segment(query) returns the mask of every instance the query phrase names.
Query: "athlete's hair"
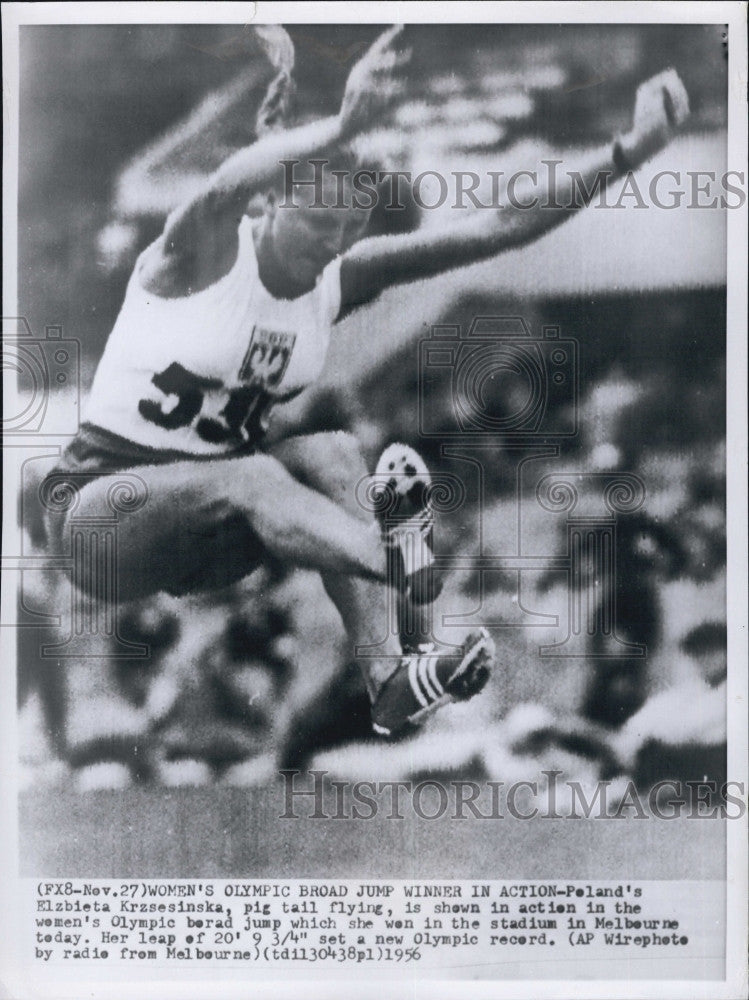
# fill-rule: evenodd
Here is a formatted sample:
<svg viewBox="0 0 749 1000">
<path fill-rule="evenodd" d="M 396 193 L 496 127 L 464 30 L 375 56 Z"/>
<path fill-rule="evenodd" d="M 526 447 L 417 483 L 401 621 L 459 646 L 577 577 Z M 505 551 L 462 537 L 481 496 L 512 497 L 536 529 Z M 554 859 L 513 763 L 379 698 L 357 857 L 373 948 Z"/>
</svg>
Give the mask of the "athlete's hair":
<svg viewBox="0 0 749 1000">
<path fill-rule="evenodd" d="M 255 132 L 258 138 L 270 132 L 284 127 L 288 117 L 294 86 L 291 76 L 282 70 L 271 82 L 261 105 L 257 112 Z"/>
</svg>

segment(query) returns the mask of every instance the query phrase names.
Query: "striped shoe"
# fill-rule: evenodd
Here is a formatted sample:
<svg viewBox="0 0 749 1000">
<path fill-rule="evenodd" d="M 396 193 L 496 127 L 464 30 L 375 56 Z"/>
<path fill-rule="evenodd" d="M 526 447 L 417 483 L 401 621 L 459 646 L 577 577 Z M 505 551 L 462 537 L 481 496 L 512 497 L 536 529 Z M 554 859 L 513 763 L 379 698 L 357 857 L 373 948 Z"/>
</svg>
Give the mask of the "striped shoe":
<svg viewBox="0 0 749 1000">
<path fill-rule="evenodd" d="M 440 707 L 451 702 L 468 700 L 481 691 L 487 682 L 495 659 L 495 643 L 483 628 L 467 636 L 459 656 L 433 653 L 412 653 L 403 657 L 394 674 L 385 682 L 372 707 L 372 722 L 374 731 L 380 735 L 393 736 L 409 726 L 418 725 Z"/>
</svg>

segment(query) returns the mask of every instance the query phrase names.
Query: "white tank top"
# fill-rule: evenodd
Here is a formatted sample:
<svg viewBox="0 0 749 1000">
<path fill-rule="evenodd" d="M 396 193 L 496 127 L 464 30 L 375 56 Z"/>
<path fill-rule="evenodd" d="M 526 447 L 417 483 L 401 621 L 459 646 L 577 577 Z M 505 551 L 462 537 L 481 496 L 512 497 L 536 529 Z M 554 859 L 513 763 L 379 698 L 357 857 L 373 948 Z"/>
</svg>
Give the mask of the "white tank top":
<svg viewBox="0 0 749 1000">
<path fill-rule="evenodd" d="M 239 249 L 236 263 L 228 274 L 204 290 L 179 298 L 164 298 L 144 290 L 139 279 L 139 259 L 129 283 L 125 299 L 100 361 L 84 414 L 84 420 L 147 447 L 199 454 L 223 454 L 252 445 L 262 437 L 273 404 L 290 398 L 317 379 L 323 367 L 332 327 L 340 309 L 340 259 L 328 264 L 313 290 L 291 301 L 273 298 L 260 281 L 250 218 L 245 216 L 239 226 Z"/>
</svg>

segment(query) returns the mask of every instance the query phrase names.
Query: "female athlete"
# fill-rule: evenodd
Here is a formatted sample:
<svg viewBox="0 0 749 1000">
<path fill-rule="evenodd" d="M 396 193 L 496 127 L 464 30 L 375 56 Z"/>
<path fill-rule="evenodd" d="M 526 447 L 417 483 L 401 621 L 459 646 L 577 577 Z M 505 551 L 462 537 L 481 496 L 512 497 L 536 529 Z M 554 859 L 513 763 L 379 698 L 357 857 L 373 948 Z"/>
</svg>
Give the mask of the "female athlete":
<svg viewBox="0 0 749 1000">
<path fill-rule="evenodd" d="M 117 473 L 135 473 L 147 486 L 147 503 L 120 516 L 117 584 L 119 601 L 163 590 L 176 594 L 225 586 L 251 573 L 267 554 L 289 565 L 318 570 L 355 647 L 378 643 L 389 605 L 387 538 L 355 499 L 355 486 L 368 473 L 354 438 L 341 432 L 291 437 L 271 447 L 262 445 L 272 407 L 298 394 L 321 374 L 332 327 L 350 310 L 374 299 L 385 288 L 466 265 L 530 241 L 570 216 L 565 209 L 483 211 L 441 230 L 361 239 L 364 211 L 313 208 L 315 192 L 305 186 L 295 193 L 296 209 L 284 209 L 273 190 L 282 175 L 281 160 L 335 157 L 351 140 L 377 123 L 402 93 L 401 70 L 406 60 L 400 27 L 386 31 L 351 72 L 338 115 L 264 137 L 229 158 L 209 179 L 199 194 L 170 214 L 160 237 L 139 256 L 95 377 L 82 426 L 52 476 L 68 476 L 79 492 L 75 518 L 101 516 Z M 495 653 L 491 638 L 482 630 L 469 636 L 457 656 L 404 652 L 396 635 L 380 645 L 381 655 L 359 661 L 371 701 L 374 730 L 390 735 L 420 720 L 444 702 L 472 697 L 486 682 Z M 637 165 L 662 146 L 687 111 L 687 97 L 675 73 L 668 71 L 639 88 L 632 131 L 575 166 L 588 190 L 608 171 L 608 180 Z M 380 469 L 428 476 L 417 455 L 400 447 Z M 254 224 L 246 213 L 249 199 L 265 192 L 268 198 L 264 215 Z M 61 543 L 70 514 L 50 514 L 54 534 Z M 95 589 L 84 570 L 76 583 L 83 591 Z M 556 190 L 558 204 L 570 204 L 561 179 Z"/>
</svg>

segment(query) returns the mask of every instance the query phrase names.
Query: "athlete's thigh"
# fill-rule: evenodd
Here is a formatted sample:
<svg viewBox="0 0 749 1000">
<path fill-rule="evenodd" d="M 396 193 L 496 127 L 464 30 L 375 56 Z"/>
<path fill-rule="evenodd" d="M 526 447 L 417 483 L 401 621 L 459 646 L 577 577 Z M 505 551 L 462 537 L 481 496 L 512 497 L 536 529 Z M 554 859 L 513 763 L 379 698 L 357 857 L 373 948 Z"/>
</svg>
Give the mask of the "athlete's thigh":
<svg viewBox="0 0 749 1000">
<path fill-rule="evenodd" d="M 357 439 L 352 435 L 342 431 L 332 431 L 292 437 L 281 441 L 269 449 L 269 453 L 279 461 L 294 478 L 364 518 L 368 516 L 356 501 L 356 485 L 368 473 Z"/>
<path fill-rule="evenodd" d="M 226 586 L 246 576 L 262 559 L 262 547 L 239 500 L 238 480 L 246 484 L 257 481 L 245 464 L 253 462 L 250 457 L 230 460 L 187 461 L 136 467 L 117 474 L 98 476 L 81 490 L 79 501 L 71 515 L 74 519 L 109 518 L 116 516 L 118 598 L 125 600 L 162 590 L 177 594 Z M 133 503 L 117 503 L 118 482 L 134 486 L 138 497 Z M 78 583 L 86 591 L 95 585 L 84 576 Z"/>
</svg>

